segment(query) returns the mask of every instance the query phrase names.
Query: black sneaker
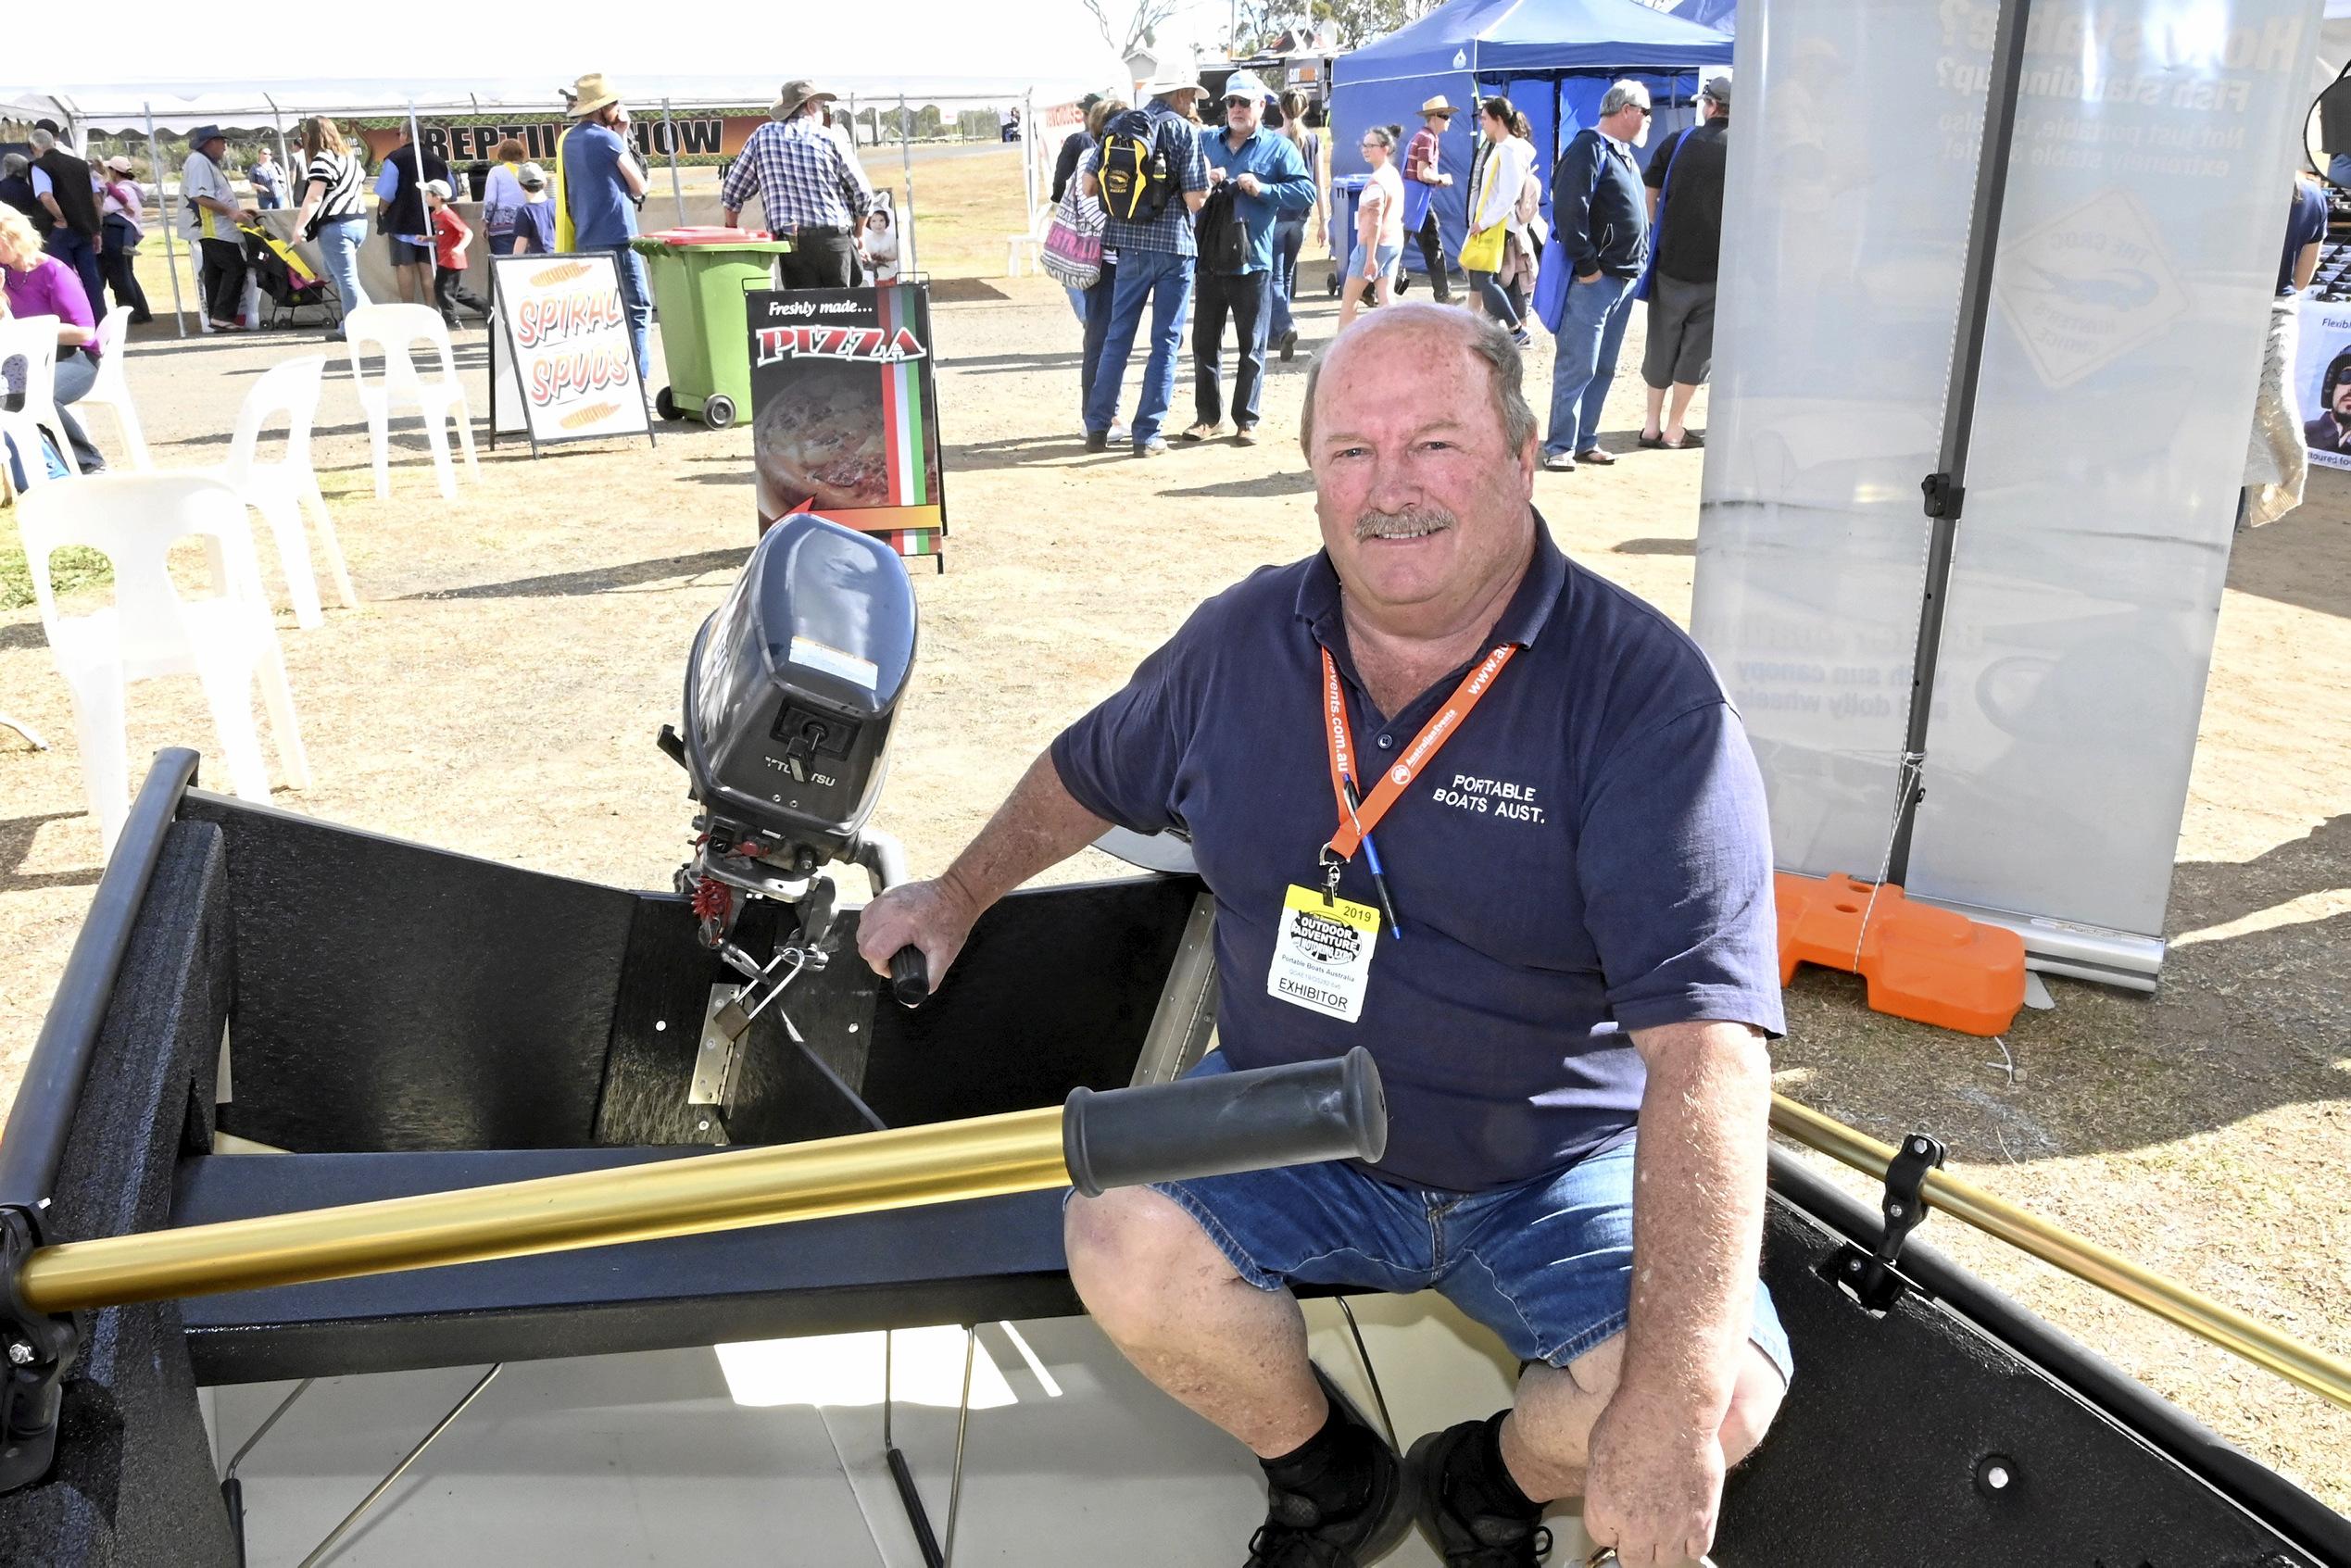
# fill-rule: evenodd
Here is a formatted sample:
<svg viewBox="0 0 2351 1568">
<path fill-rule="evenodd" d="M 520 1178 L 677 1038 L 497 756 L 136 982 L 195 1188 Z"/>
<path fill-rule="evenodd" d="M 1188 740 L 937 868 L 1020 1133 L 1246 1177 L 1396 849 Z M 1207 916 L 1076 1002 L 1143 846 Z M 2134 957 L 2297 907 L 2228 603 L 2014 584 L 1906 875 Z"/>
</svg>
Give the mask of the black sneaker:
<svg viewBox="0 0 2351 1568">
<path fill-rule="evenodd" d="M 1412 1527 L 1414 1498 L 1402 1464 L 1355 1408 L 1317 1367 L 1314 1374 L 1334 1407 L 1369 1437 L 1374 1471 L 1367 1502 L 1358 1512 L 1326 1519 L 1312 1499 L 1278 1489 L 1271 1489 L 1266 1522 L 1251 1536 L 1245 1568 L 1370 1568 L 1388 1555 Z"/>
<path fill-rule="evenodd" d="M 1469 1449 L 1483 1440 L 1484 1421 L 1473 1420 L 1420 1438 L 1412 1448 L 1405 1462 L 1421 1532 L 1451 1568 L 1539 1568 L 1552 1549 L 1552 1533 L 1537 1520 L 1504 1514 L 1463 1514 L 1446 1499 L 1448 1476 L 1465 1462 Z"/>
<path fill-rule="evenodd" d="M 1090 453 L 1105 453 L 1109 447 L 1108 432 L 1094 431 L 1087 433 L 1085 449 Z"/>
</svg>

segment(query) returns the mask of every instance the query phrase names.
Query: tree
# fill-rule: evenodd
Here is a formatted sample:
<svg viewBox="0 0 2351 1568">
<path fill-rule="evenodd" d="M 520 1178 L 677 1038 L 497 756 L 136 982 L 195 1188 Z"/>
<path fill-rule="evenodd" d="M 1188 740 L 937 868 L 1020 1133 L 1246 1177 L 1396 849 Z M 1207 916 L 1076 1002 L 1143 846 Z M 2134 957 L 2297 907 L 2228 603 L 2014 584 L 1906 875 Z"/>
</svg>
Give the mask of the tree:
<svg viewBox="0 0 2351 1568">
<path fill-rule="evenodd" d="M 1440 0 L 1311 0 L 1310 16 L 1316 21 L 1330 21 L 1337 26 L 1346 47 L 1359 47 L 1402 28 L 1436 8 Z"/>
<path fill-rule="evenodd" d="M 1152 45 L 1156 31 L 1183 8 L 1187 0 L 1132 0 L 1132 10 L 1128 10 L 1125 0 L 1083 0 L 1087 11 L 1094 18 L 1106 43 L 1123 59 L 1139 48 Z"/>
</svg>

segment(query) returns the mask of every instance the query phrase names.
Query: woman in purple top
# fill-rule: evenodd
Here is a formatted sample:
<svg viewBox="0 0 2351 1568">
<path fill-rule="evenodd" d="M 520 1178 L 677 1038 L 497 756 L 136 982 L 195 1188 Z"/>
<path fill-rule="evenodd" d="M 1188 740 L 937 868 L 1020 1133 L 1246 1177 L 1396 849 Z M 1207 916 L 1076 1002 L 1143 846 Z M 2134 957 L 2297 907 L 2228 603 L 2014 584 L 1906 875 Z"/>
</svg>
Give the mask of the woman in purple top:
<svg viewBox="0 0 2351 1568">
<path fill-rule="evenodd" d="M 11 208 L 0 208 L 0 279 L 4 279 L 8 315 L 18 318 L 52 315 L 60 320 L 54 395 L 65 432 L 82 473 L 104 471 L 105 461 L 66 407 L 88 393 L 97 374 L 94 320 L 89 298 L 76 271 L 45 254 L 28 220 Z M 19 361 L 5 405 L 12 409 L 22 408 L 22 360 Z"/>
</svg>

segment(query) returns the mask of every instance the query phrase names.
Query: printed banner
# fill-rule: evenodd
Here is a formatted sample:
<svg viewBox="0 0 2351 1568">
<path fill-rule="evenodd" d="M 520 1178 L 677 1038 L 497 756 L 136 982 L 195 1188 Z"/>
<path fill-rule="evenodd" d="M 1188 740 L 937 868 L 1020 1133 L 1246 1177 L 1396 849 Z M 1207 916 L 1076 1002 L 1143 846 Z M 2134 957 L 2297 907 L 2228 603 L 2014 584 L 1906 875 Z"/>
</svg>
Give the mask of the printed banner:
<svg viewBox="0 0 2351 1568">
<path fill-rule="evenodd" d="M 509 135 L 524 143 L 526 157 L 551 167 L 559 137 L 576 122 L 553 115 L 539 119 L 501 119 L 473 116 L 459 121 L 423 119 L 417 129 L 427 153 L 458 166 L 493 160 L 496 147 Z M 678 155 L 683 161 L 735 157 L 754 130 L 768 121 L 765 113 L 677 115 L 665 126 L 657 109 L 639 111 L 629 126 L 629 138 L 640 159 L 649 163 L 667 160 L 673 126 Z M 359 132 L 372 166 L 396 148 L 409 123 L 405 120 Z"/>
<path fill-rule="evenodd" d="M 526 430 L 536 445 L 650 433 L 650 419 L 634 358 L 632 334 L 611 254 L 490 257 L 497 326 L 493 333 L 494 430 Z"/>
<path fill-rule="evenodd" d="M 2351 304 L 2326 301 L 2306 294 L 2300 305 L 2296 364 L 2292 373 L 2310 462 L 2331 468 L 2351 470 Z"/>
<path fill-rule="evenodd" d="M 903 556 L 937 555 L 947 533 L 926 289 L 918 284 L 877 288 L 753 292 L 746 295 L 754 412 L 755 488 L 761 528 L 794 511 L 810 511 L 848 527 L 887 538 Z"/>
</svg>

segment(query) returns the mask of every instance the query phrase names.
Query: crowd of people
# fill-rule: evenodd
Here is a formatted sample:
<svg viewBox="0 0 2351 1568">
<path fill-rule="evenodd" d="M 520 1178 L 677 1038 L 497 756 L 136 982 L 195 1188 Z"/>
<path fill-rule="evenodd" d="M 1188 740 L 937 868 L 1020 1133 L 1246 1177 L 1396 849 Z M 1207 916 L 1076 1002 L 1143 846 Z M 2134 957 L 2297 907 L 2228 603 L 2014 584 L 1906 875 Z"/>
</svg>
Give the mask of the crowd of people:
<svg viewBox="0 0 2351 1568">
<path fill-rule="evenodd" d="M 1642 155 L 1653 109 L 1648 88 L 1630 79 L 1607 88 L 1593 122 L 1570 138 L 1544 181 L 1528 119 L 1504 95 L 1482 100 L 1467 155 L 1448 159 L 1446 139 L 1461 111 L 1441 94 L 1427 100 L 1409 143 L 1401 125 L 1368 126 L 1357 144 L 1367 169 L 1344 231 L 1332 224 L 1332 261 L 1341 282 L 1339 330 L 1405 292 L 1404 246 L 1414 242 L 1436 302 L 1452 304 L 1457 266 L 1470 304 L 1527 348 L 1538 324 L 1554 339 L 1553 382 L 1541 463 L 1553 472 L 1616 462 L 1597 434 L 1634 304 L 1646 302 L 1645 416 L 1637 445 L 1669 451 L 1704 444 L 1686 420 L 1695 390 L 1708 379 L 1732 85 L 1727 68 L 1706 75 L 1696 100 L 1697 122 Z M 1317 112 L 1293 94 L 1279 99 L 1246 69 L 1227 79 L 1215 121 L 1202 123 L 1201 82 L 1169 78 L 1143 85 L 1139 108 L 1112 99 L 1090 101 L 1085 129 L 1062 145 L 1051 199 L 1087 204 L 1101 238 L 1099 274 L 1069 294 L 1082 328 L 1079 397 L 1087 449 L 1125 445 L 1139 458 L 1161 455 L 1187 319 L 1191 326 L 1195 419 L 1176 440 L 1200 443 L 1225 433 L 1223 348 L 1228 321 L 1238 347 L 1230 406 L 1234 441 L 1254 442 L 1268 349 L 1287 360 L 1300 353 L 1293 314 L 1299 257 L 1310 223 L 1322 224 L 1335 208 Z M 1448 259 L 1436 196 L 1457 182 L 1447 163 L 1467 164 L 1464 242 Z M 1143 369 L 1130 420 L 1118 420 L 1124 379 L 1142 337 Z"/>
</svg>

